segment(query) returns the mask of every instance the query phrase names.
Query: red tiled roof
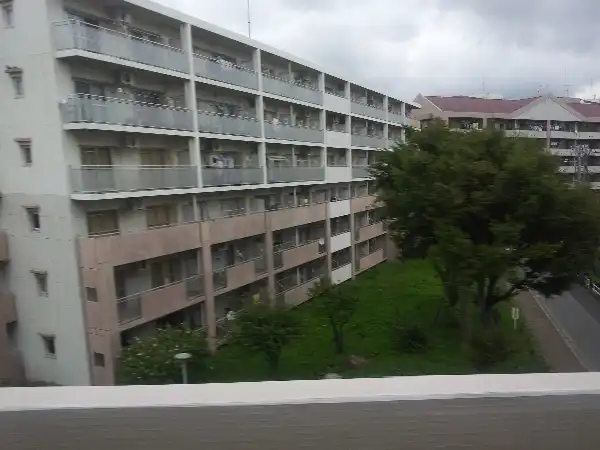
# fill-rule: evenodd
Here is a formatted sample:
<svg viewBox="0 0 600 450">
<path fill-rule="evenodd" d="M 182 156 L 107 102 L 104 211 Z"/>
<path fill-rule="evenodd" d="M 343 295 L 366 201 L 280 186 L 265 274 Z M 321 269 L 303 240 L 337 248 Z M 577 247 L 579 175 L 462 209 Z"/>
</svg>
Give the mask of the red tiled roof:
<svg viewBox="0 0 600 450">
<path fill-rule="evenodd" d="M 574 110 L 583 116 L 588 118 L 593 117 L 600 117 L 600 103 L 582 103 L 582 100 L 577 98 L 562 98 L 562 100 L 570 106 Z"/>
<path fill-rule="evenodd" d="M 464 96 L 453 96 L 449 97 L 435 96 L 427 96 L 425 97 L 443 111 L 452 112 L 499 114 L 510 114 L 525 106 L 540 97 L 513 100 L 495 99 L 487 99 Z"/>
</svg>

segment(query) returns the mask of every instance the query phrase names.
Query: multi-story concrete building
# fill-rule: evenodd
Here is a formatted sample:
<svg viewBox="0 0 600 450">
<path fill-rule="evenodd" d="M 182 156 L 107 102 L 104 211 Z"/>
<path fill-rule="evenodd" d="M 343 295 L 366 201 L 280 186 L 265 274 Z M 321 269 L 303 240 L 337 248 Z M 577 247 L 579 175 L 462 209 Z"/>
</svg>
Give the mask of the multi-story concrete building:
<svg viewBox="0 0 600 450">
<path fill-rule="evenodd" d="M 373 206 L 373 187 L 366 172 L 377 151 L 402 138 L 409 112 L 418 106 L 361 86 L 280 51 L 145 0 L 0 0 L 0 60 L 5 71 L 0 78 L 0 230 L 0 377 L 19 374 L 19 360 L 28 379 L 70 385 L 113 384 L 115 361 L 123 344 L 168 323 L 206 327 L 210 344 L 216 346 L 225 310 L 240 308 L 258 293 L 263 300 L 294 305 L 304 301 L 312 284 L 324 274 L 338 283 L 385 260 L 385 228 L 379 210 Z"/>
<path fill-rule="evenodd" d="M 572 149 L 582 146 L 589 148 L 586 167 L 589 172 L 587 176 L 593 188 L 600 188 L 600 102 L 571 98 L 560 98 L 547 95 L 529 98 L 508 100 L 500 98 L 457 96 L 448 97 L 419 95 L 416 99 L 423 106 L 415 115 L 425 123 L 433 116 L 445 120 L 451 129 L 480 129 L 490 126 L 505 130 L 507 134 L 527 137 L 539 140 L 546 149 L 559 157 L 561 162 L 561 170 L 567 181 L 572 181 L 575 173 L 579 171 L 577 167 L 577 153 Z"/>
</svg>

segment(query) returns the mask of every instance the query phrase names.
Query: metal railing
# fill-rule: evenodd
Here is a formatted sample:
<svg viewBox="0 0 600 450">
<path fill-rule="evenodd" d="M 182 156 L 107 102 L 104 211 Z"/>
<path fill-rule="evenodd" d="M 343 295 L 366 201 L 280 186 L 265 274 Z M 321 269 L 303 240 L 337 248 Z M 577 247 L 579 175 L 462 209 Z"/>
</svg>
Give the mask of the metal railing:
<svg viewBox="0 0 600 450">
<path fill-rule="evenodd" d="M 391 122 L 402 124 L 406 123 L 405 122 L 405 118 L 402 115 L 401 113 L 388 112 L 388 121 Z"/>
<path fill-rule="evenodd" d="M 195 276 L 185 280 L 186 286 L 186 292 L 188 300 L 192 300 L 196 298 L 201 297 L 205 295 L 204 282 L 204 278 L 201 276 Z"/>
<path fill-rule="evenodd" d="M 325 167 L 307 167 L 289 166 L 287 167 L 268 167 L 267 170 L 268 183 L 292 182 L 299 181 L 325 181 Z"/>
<path fill-rule="evenodd" d="M 372 117 L 384 120 L 386 119 L 386 110 L 382 109 L 352 100 L 351 105 L 351 113 L 363 115 L 363 116 Z"/>
<path fill-rule="evenodd" d="M 265 138 L 287 140 L 308 142 L 323 143 L 324 141 L 324 131 L 320 129 L 306 127 L 294 126 L 281 123 L 265 122 Z"/>
<path fill-rule="evenodd" d="M 233 64 L 223 60 L 219 60 L 196 54 L 194 56 L 194 71 L 197 76 L 211 79 L 234 85 L 245 87 L 253 89 L 258 89 L 258 77 L 256 72 L 250 69 Z"/>
<path fill-rule="evenodd" d="M 221 290 L 227 288 L 228 285 L 227 272 L 226 268 L 222 268 L 224 269 L 219 269 L 215 271 L 213 271 L 213 290 L 216 291 Z"/>
<path fill-rule="evenodd" d="M 263 83 L 263 91 L 274 94 L 307 102 L 322 105 L 323 103 L 323 92 L 313 88 L 275 77 L 263 73 L 262 81 Z"/>
<path fill-rule="evenodd" d="M 369 166 L 352 166 L 352 178 L 370 178 L 371 176 L 369 172 Z"/>
<path fill-rule="evenodd" d="M 191 111 L 185 108 L 173 107 L 165 105 L 148 103 L 130 100 L 85 94 L 74 94 L 60 105 L 64 123 L 94 123 L 170 129 L 189 131 L 193 130 Z"/>
<path fill-rule="evenodd" d="M 234 135 L 257 137 L 261 137 L 261 128 L 260 123 L 255 117 L 245 117 L 221 114 L 205 111 L 198 111 L 198 124 L 199 132 Z"/>
<path fill-rule="evenodd" d="M 128 34 L 112 30 L 76 20 L 69 20 L 54 24 L 54 42 L 57 50 L 82 50 L 95 53 L 102 54 L 185 73 L 189 70 L 187 57 L 184 51 L 179 48 L 172 47 L 145 39 L 138 38 Z"/>
<path fill-rule="evenodd" d="M 267 272 L 266 261 L 265 257 L 264 256 L 260 256 L 254 260 L 255 274 L 257 275 L 261 275 Z"/>
<path fill-rule="evenodd" d="M 592 281 L 590 277 L 586 276 L 583 277 L 585 287 L 590 290 L 594 294 L 597 296 L 600 296 L 600 285 L 597 284 Z"/>
<path fill-rule="evenodd" d="M 352 134 L 351 139 L 351 145 L 354 146 L 366 147 L 379 148 L 387 148 L 387 142 L 384 137 L 375 136 L 371 136 L 364 134 Z"/>
<path fill-rule="evenodd" d="M 71 184 L 73 192 L 82 193 L 126 192 L 144 190 L 171 189 L 193 188 L 198 186 L 197 171 L 195 166 L 172 166 L 168 167 L 148 166 L 83 166 L 76 168 L 71 168 Z"/>
<path fill-rule="evenodd" d="M 119 324 L 123 324 L 140 318 L 142 317 L 141 294 L 137 294 L 117 300 L 117 311 Z"/>
<path fill-rule="evenodd" d="M 259 184 L 263 184 L 263 173 L 262 168 L 256 167 L 255 168 L 249 167 L 219 168 L 209 167 L 202 167 L 202 182 L 203 186 L 223 186 L 236 185 Z"/>
</svg>

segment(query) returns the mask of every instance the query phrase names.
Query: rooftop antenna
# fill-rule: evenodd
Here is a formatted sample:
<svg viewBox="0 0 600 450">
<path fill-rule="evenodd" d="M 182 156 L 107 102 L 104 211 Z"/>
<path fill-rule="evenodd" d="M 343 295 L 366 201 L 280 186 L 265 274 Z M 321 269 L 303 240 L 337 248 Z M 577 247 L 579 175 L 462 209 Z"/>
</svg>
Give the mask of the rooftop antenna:
<svg viewBox="0 0 600 450">
<path fill-rule="evenodd" d="M 250 4 L 250 0 L 247 0 L 247 15 L 248 33 L 248 37 L 251 38 L 251 23 Z"/>
</svg>

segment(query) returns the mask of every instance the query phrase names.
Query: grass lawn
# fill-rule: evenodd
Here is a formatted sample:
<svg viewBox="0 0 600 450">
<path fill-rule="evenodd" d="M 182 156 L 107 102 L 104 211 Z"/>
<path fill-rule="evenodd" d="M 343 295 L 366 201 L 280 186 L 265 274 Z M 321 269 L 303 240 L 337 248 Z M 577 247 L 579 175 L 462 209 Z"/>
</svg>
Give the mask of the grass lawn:
<svg viewBox="0 0 600 450">
<path fill-rule="evenodd" d="M 358 309 L 346 329 L 346 356 L 335 355 L 331 339 L 331 331 L 326 319 L 317 312 L 315 306 L 317 299 L 307 302 L 289 313 L 299 315 L 305 326 L 305 335 L 283 351 L 279 379 L 307 379 L 320 378 L 328 372 L 340 373 L 345 377 L 373 377 L 403 375 L 444 374 L 466 374 L 474 372 L 468 353 L 462 350 L 460 328 L 443 323 L 436 325 L 435 320 L 439 305 L 443 303 L 440 284 L 427 261 L 410 261 L 405 263 L 393 262 L 385 263 L 361 275 L 351 282 L 360 300 Z M 234 344 L 221 347 L 211 363 L 209 381 L 215 382 L 236 381 L 255 381 L 269 379 L 268 368 L 261 355 Z M 496 373 L 537 372 L 547 371 L 547 366 L 534 349 L 527 330 L 521 325 L 518 330 L 514 330 L 510 315 L 510 305 L 506 304 L 502 311 L 502 322 L 514 350 L 508 360 L 491 370 Z M 429 337 L 429 347 L 420 353 L 402 353 L 394 350 L 390 336 L 390 323 L 398 312 L 406 321 L 420 323 Z M 352 369 L 347 365 L 348 355 L 356 355 L 366 359 L 368 363 L 359 369 Z"/>
</svg>

